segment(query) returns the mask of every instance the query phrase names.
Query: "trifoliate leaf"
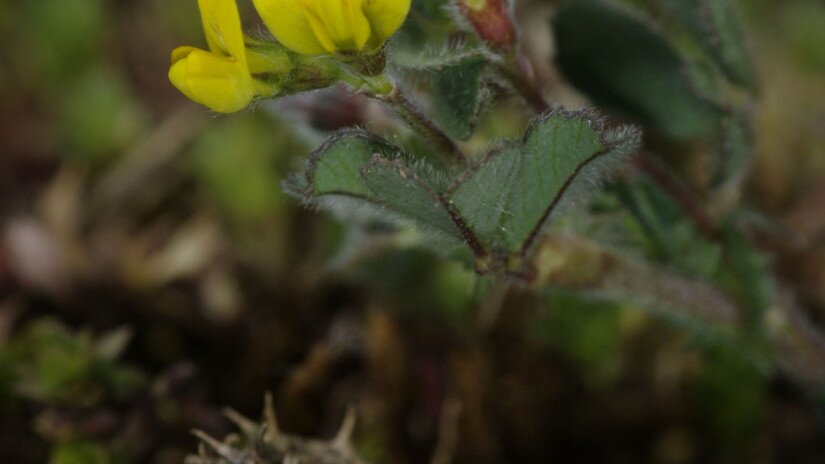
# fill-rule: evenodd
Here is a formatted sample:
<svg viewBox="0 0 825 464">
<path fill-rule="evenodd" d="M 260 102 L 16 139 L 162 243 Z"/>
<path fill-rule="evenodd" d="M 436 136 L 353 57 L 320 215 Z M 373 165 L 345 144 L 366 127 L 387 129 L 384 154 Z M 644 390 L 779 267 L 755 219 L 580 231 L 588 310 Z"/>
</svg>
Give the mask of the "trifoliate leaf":
<svg viewBox="0 0 825 464">
<path fill-rule="evenodd" d="M 480 272 L 499 272 L 506 266 L 508 271 L 518 273 L 523 260 L 517 259 L 528 253 L 545 226 L 563 205 L 593 189 L 592 184 L 601 179 L 612 165 L 637 149 L 640 142 L 639 131 L 630 127 L 607 131 L 596 117 L 588 112 L 569 112 L 555 110 L 534 120 L 523 140 L 508 142 L 453 179 L 422 161 L 416 162 L 384 140 L 360 130 L 345 130 L 335 135 L 312 154 L 305 175 L 294 177 L 287 185 L 287 189 L 311 204 L 344 213 L 351 218 L 354 210 L 369 208 L 370 218 L 409 224 L 422 230 L 434 239 L 447 237 L 450 243 L 465 243 L 478 260 L 477 267 Z M 349 200 L 342 207 L 341 198 Z"/>
<path fill-rule="evenodd" d="M 377 199 L 387 208 L 418 225 L 439 231 L 458 240 L 462 239 L 461 234 L 455 222 L 453 222 L 440 194 L 401 159 L 390 160 L 377 156 L 361 170 L 361 174 L 363 182 L 371 193 Z"/>
<path fill-rule="evenodd" d="M 605 133 L 601 123 L 592 115 L 586 112 L 568 113 L 559 109 L 535 120 L 522 141 L 508 144 L 488 154 L 480 163 L 461 175 L 450 191 L 449 198 L 471 227 L 487 245 L 501 245 L 513 252 L 529 247 L 537 235 L 561 205 L 577 195 L 582 186 L 599 179 L 609 165 L 604 162 L 618 160 L 636 150 L 640 141 L 638 130 L 628 129 L 618 132 Z"/>
</svg>

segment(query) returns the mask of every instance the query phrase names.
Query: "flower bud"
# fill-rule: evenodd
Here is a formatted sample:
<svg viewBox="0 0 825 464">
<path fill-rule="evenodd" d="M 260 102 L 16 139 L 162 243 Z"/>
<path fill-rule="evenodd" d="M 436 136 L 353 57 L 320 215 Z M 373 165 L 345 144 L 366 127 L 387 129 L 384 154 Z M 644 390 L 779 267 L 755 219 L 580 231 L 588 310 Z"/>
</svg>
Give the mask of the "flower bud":
<svg viewBox="0 0 825 464">
<path fill-rule="evenodd" d="M 459 11 L 471 24 L 480 38 L 493 48 L 498 49 L 506 49 L 512 47 L 516 40 L 516 35 L 509 10 L 507 0 L 457 0 Z"/>
</svg>

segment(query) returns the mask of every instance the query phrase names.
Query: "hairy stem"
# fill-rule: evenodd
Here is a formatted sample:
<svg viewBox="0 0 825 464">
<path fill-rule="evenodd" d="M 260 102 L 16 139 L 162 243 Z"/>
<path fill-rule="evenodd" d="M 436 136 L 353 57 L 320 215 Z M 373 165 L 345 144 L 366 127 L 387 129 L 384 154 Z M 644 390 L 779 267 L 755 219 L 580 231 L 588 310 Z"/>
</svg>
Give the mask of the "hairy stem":
<svg viewBox="0 0 825 464">
<path fill-rule="evenodd" d="M 419 108 L 404 95 L 400 88 L 396 87 L 393 91 L 385 95 L 377 95 L 376 97 L 390 106 L 411 128 L 417 132 L 436 149 L 447 157 L 451 163 L 456 163 L 463 164 L 466 159 L 465 155 L 453 141 L 428 118 L 423 114 Z"/>
<path fill-rule="evenodd" d="M 541 92 L 535 82 L 527 78 L 520 70 L 515 56 L 507 57 L 504 61 L 496 63 L 495 68 L 499 76 L 508 82 L 511 88 L 529 105 L 538 113 L 542 113 L 546 111 L 550 108 Z"/>
</svg>

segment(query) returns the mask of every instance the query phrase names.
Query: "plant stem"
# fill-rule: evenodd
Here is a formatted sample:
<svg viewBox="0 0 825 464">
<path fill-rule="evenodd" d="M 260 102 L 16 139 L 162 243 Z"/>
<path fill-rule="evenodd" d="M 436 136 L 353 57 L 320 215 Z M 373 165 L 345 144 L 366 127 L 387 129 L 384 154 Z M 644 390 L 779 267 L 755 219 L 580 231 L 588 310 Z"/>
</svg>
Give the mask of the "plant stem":
<svg viewBox="0 0 825 464">
<path fill-rule="evenodd" d="M 528 104 L 538 113 L 542 113 L 546 111 L 550 108 L 540 91 L 534 82 L 528 79 L 520 72 L 514 69 L 518 66 L 515 58 L 509 56 L 502 62 L 496 63 L 496 69 L 499 75 L 509 83 L 513 90 L 517 92 L 524 100 Z"/>
<path fill-rule="evenodd" d="M 464 164 L 466 158 L 464 154 L 452 140 L 428 118 L 406 97 L 398 86 L 393 91 L 385 95 L 373 95 L 377 98 L 389 105 L 411 128 L 417 132 L 436 149 L 448 156 L 450 162 L 455 163 Z"/>
<path fill-rule="evenodd" d="M 691 219 L 699 230 L 708 238 L 714 240 L 719 237 L 719 225 L 698 203 L 682 182 L 655 160 L 643 153 L 633 159 L 633 163 L 640 171 L 644 173 L 652 180 L 674 201 L 678 204 Z"/>
</svg>

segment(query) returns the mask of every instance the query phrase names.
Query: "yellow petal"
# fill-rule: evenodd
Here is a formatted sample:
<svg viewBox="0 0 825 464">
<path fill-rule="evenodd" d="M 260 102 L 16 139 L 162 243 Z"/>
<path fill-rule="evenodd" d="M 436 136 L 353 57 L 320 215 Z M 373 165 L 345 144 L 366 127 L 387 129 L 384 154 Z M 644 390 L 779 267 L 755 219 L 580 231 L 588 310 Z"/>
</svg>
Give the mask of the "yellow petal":
<svg viewBox="0 0 825 464">
<path fill-rule="evenodd" d="M 410 8 L 411 0 L 363 0 L 363 7 L 364 13 L 370 24 L 372 31 L 372 36 L 370 37 L 369 46 L 374 48 L 379 46 L 399 29 L 403 24 L 409 12 Z"/>
<path fill-rule="evenodd" d="M 237 5 L 235 0 L 198 0 L 204 31 L 209 47 L 213 52 L 227 56 L 234 57 L 243 63 L 246 63 L 243 33 Z"/>
<path fill-rule="evenodd" d="M 171 57 L 171 61 L 173 65 L 179 61 L 185 59 L 188 55 L 197 50 L 199 50 L 198 48 L 189 46 L 183 46 L 175 48 L 172 52 Z"/>
<path fill-rule="evenodd" d="M 310 8 L 309 6 L 305 6 L 305 8 L 304 14 L 309 23 L 316 38 L 327 52 L 332 53 L 338 52 L 338 47 L 327 30 L 325 25 L 319 16 L 315 12 L 314 8 Z M 310 1 L 305 0 L 304 3 L 306 5 Z"/>
<path fill-rule="evenodd" d="M 350 23 L 353 30 L 353 36 L 357 50 L 362 50 L 368 41 L 372 34 L 372 29 L 363 9 L 365 0 L 345 0 L 348 1 Z"/>
<path fill-rule="evenodd" d="M 192 100 L 208 107 L 217 112 L 229 113 L 238 111 L 248 106 L 257 93 L 255 84 L 245 65 L 233 58 L 220 56 L 206 51 L 189 47 L 182 47 L 173 51 L 173 63 L 169 72 L 170 81 L 185 95 Z"/>
<path fill-rule="evenodd" d="M 316 16 L 323 26 L 323 30 L 333 42 L 337 50 L 362 50 L 371 34 L 370 25 L 362 10 L 362 0 L 316 0 L 308 1 L 304 0 L 304 4 L 307 10 L 308 17 Z M 314 22 L 310 20 L 316 35 L 320 37 L 319 31 Z"/>
<path fill-rule="evenodd" d="M 186 59 L 190 54 L 198 50 L 193 47 L 184 46 L 174 49 L 172 53 L 171 60 L 172 64 L 168 75 L 172 84 L 187 97 L 191 100 L 196 100 L 189 88 L 187 75 L 188 73 L 188 63 Z"/>
<path fill-rule="evenodd" d="M 315 33 L 305 12 L 305 8 L 300 0 L 253 0 L 254 5 L 265 24 L 279 42 L 288 48 L 298 53 L 309 55 L 325 54 L 331 51 L 321 43 Z"/>
</svg>

